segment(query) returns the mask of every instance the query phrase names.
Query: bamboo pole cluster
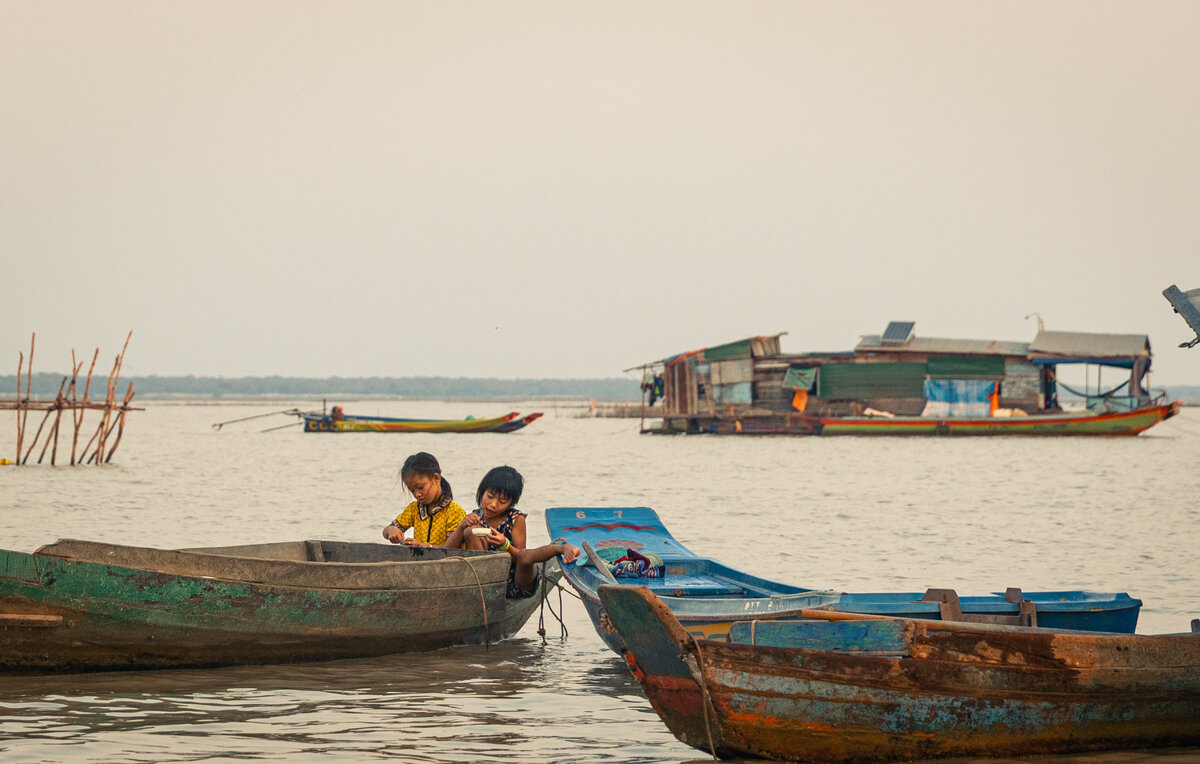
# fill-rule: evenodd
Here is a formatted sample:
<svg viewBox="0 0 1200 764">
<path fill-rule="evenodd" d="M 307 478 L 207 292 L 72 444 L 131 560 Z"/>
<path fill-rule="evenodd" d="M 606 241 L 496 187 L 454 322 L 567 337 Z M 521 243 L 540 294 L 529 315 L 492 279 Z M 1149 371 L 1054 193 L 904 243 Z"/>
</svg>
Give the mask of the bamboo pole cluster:
<svg viewBox="0 0 1200 764">
<path fill-rule="evenodd" d="M 120 402 L 116 397 L 120 372 L 132 333 L 130 331 L 108 377 L 104 398 L 100 401 L 90 399 L 94 373 L 100 350 L 94 352 L 83 386 L 82 399 L 78 393 L 83 362 L 77 362 L 72 350 L 72 376 L 63 378 L 53 401 L 39 401 L 32 398 L 32 372 L 36 333 L 32 334 L 27 368 L 23 352 L 19 354 L 17 378 L 17 399 L 0 401 L 0 409 L 13 409 L 16 413 L 17 436 L 15 465 L 25 465 L 40 441 L 44 429 L 53 416 L 53 420 L 36 462 L 41 464 L 49 449 L 51 465 L 56 463 L 63 412 L 69 412 L 68 419 L 73 431 L 70 438 L 70 464 L 105 464 L 110 462 L 118 447 L 124 432 L 126 414 L 130 411 L 142 410 L 129 405 L 135 391 L 131 382 Z M 80 453 L 79 448 L 80 433 L 84 431 L 84 416 L 87 409 L 101 412 L 99 421 Z M 43 411 L 44 415 L 33 436 L 26 440 L 29 411 Z M 26 381 L 22 389 L 22 373 Z"/>
</svg>

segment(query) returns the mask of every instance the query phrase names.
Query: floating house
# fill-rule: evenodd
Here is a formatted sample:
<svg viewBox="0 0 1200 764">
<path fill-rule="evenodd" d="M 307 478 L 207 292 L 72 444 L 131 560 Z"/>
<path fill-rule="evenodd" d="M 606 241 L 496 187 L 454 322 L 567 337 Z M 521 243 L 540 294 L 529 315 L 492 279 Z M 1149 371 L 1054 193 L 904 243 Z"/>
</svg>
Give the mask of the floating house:
<svg viewBox="0 0 1200 764">
<path fill-rule="evenodd" d="M 783 354 L 779 334 L 758 336 L 679 354 L 640 367 L 646 372 L 647 405 L 661 394 L 661 408 L 648 405 L 647 416 L 661 417 L 661 426 L 646 431 L 670 433 L 823 434 L 1135 434 L 1176 413 L 1177 405 L 1151 396 L 1144 384 L 1152 360 L 1148 336 L 1049 331 L 1039 330 L 1032 343 L 923 337 L 916 334 L 914 322 L 891 322 L 881 335 L 865 335 L 851 352 Z M 1075 390 L 1059 381 L 1057 369 L 1066 363 L 1096 366 L 1096 390 Z M 1060 404 L 1059 393 L 1079 396 L 1082 410 L 1065 411 Z M 1114 386 L 1103 390 L 1105 367 Z"/>
</svg>

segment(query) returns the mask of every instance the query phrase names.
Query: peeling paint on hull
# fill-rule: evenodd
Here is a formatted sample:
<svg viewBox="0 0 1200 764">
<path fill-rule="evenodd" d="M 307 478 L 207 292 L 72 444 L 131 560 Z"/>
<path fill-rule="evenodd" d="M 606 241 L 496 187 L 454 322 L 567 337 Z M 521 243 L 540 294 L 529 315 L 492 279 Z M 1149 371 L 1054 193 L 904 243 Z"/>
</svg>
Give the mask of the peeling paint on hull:
<svg viewBox="0 0 1200 764">
<path fill-rule="evenodd" d="M 822 761 L 919 759 L 953 756 L 988 757 L 1199 744 L 1200 733 L 1200 635 L 1105 635 L 1003 627 L 982 631 L 902 620 L 843 623 L 813 622 L 769 625 L 759 636 L 773 644 L 742 644 L 692 639 L 649 589 L 602 587 L 604 605 L 629 647 L 626 658 L 655 709 L 677 739 L 717 755 Z M 887 650 L 857 651 L 865 628 L 891 641 Z M 802 631 L 806 645 L 824 640 L 827 650 L 777 646 L 794 639 Z"/>
<path fill-rule="evenodd" d="M 62 617 L 60 626 L 0 626 L 0 673 L 47 673 L 296 662 L 409 652 L 502 639 L 518 631 L 540 603 L 540 598 L 506 600 L 507 555 L 479 555 L 466 562 L 449 557 L 398 562 L 340 563 L 268 560 L 168 553 L 181 564 L 194 563 L 208 573 L 187 573 L 133 568 L 116 564 L 0 550 L 0 613 Z M 223 564 L 259 580 L 231 580 Z M 336 586 L 321 587 L 322 578 L 337 578 Z M 383 579 L 392 583 L 372 589 L 371 579 Z M 356 580 L 367 581 L 365 588 L 352 588 Z M 552 586 L 559 572 L 550 571 Z"/>
</svg>

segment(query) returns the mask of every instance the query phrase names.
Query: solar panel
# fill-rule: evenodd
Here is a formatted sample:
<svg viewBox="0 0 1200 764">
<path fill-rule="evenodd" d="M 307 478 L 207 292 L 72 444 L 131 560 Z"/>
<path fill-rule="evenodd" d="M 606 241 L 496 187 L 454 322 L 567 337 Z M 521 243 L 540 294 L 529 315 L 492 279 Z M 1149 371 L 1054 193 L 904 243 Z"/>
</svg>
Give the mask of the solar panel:
<svg viewBox="0 0 1200 764">
<path fill-rule="evenodd" d="M 892 343 L 899 344 L 906 343 L 911 337 L 915 322 L 892 321 L 888 325 L 885 331 L 881 337 L 881 342 L 892 344 Z"/>
</svg>

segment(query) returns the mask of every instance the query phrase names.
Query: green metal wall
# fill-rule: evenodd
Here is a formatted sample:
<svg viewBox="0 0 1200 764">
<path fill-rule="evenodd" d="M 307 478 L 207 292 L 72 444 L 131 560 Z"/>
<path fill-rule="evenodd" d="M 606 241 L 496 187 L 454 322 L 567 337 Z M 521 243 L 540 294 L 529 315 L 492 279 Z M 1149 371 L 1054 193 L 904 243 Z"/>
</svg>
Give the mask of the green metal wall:
<svg viewBox="0 0 1200 764">
<path fill-rule="evenodd" d="M 849 364 L 830 364 L 821 366 L 819 373 L 818 396 L 823 399 L 893 398 L 920 398 L 924 396 L 924 381 L 927 370 L 925 363 L 853 363 Z"/>
<path fill-rule="evenodd" d="M 962 379 L 1002 379 L 1005 375 L 1005 361 L 1003 356 L 934 356 L 927 359 L 927 373 L 932 377 Z"/>
</svg>

